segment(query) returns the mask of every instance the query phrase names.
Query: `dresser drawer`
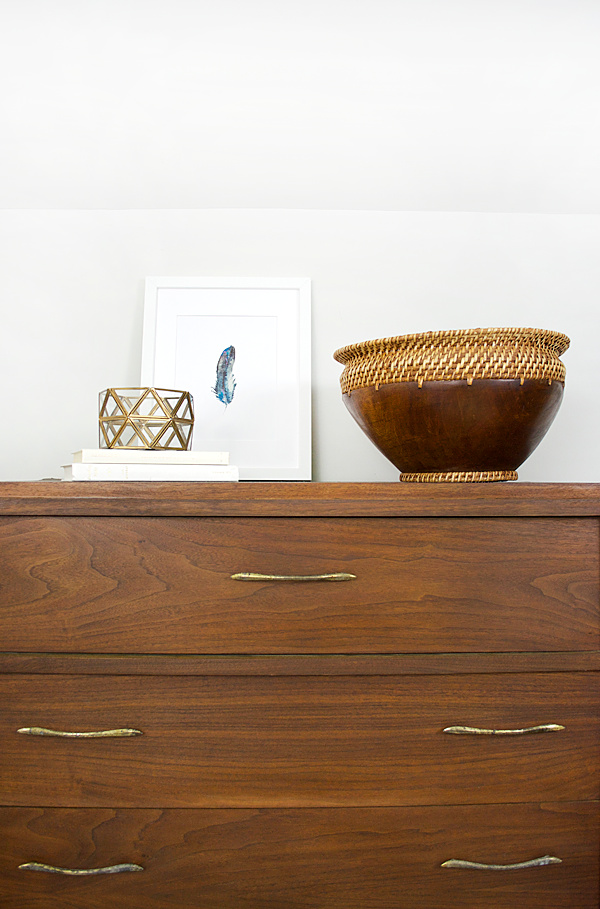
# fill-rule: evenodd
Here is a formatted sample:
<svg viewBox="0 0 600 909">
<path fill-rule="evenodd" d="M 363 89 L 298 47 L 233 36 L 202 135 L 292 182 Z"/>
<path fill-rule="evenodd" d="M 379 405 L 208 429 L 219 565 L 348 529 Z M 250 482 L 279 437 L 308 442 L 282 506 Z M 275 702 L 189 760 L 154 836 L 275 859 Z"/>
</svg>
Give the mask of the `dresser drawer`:
<svg viewBox="0 0 600 909">
<path fill-rule="evenodd" d="M 0 679 L 0 725 L 1 775 L 0 804 L 133 807 L 370 806 L 596 799 L 599 794 L 598 763 L 600 694 L 598 672 L 447 676 L 337 677 L 217 677 L 5 676 Z M 141 734 L 90 738 L 41 735 L 18 731 L 39 728 L 68 733 L 134 730 Z M 469 733 L 459 727 L 508 730 L 515 734 Z M 524 729 L 549 724 L 565 727 L 554 731 L 519 733 Z"/>
<path fill-rule="evenodd" d="M 243 810 L 147 810 L 0 808 L 0 903 L 4 909 L 102 909 L 114 905 L 122 909 L 198 909 L 231 909 L 238 906 L 260 909 L 437 909 L 598 909 L 598 810 L 595 804 L 566 803 L 558 805 L 405 809 Z M 18 868 L 33 863 L 80 871 L 128 864 L 143 869 L 96 875 L 68 875 Z M 460 860 L 497 865 L 514 865 L 548 856 L 561 861 L 521 868 L 483 869 L 443 867 L 444 862 Z"/>
<path fill-rule="evenodd" d="M 174 653 L 425 652 L 592 650 L 600 646 L 599 600 L 599 526 L 596 518 L 205 518 L 0 518 L 0 639 L 4 650 L 54 652 Z M 250 573 L 267 576 L 261 580 L 240 580 L 231 576 Z M 345 580 L 314 579 L 324 575 L 341 575 Z M 280 580 L 281 576 L 311 580 Z"/>
</svg>

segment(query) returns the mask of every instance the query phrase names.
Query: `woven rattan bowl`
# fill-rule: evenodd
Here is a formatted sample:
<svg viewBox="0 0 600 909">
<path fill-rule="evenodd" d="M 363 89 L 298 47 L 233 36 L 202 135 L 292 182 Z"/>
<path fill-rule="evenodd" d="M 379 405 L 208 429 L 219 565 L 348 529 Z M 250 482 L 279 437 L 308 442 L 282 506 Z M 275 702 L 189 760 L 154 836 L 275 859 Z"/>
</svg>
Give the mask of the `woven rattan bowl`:
<svg viewBox="0 0 600 909">
<path fill-rule="evenodd" d="M 549 428 L 559 408 L 564 390 L 565 368 L 559 357 L 569 346 L 569 339 L 563 334 L 546 330 L 522 328 L 491 328 L 432 332 L 368 341 L 338 349 L 333 357 L 345 366 L 340 379 L 344 404 L 372 442 L 401 472 L 400 480 L 415 482 L 476 482 L 517 479 L 516 469 L 533 452 Z"/>
</svg>

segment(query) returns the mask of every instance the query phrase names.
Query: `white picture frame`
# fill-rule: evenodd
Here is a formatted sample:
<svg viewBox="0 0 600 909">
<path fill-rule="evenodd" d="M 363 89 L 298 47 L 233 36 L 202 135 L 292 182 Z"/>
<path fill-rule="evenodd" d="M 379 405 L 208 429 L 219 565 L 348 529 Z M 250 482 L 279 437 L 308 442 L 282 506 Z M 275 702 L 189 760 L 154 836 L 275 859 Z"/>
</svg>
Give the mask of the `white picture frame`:
<svg viewBox="0 0 600 909">
<path fill-rule="evenodd" d="M 191 450 L 230 452 L 230 463 L 239 467 L 240 480 L 311 480 L 311 280 L 307 278 L 147 277 L 145 284 L 141 385 L 186 390 L 193 395 L 195 419 Z"/>
</svg>

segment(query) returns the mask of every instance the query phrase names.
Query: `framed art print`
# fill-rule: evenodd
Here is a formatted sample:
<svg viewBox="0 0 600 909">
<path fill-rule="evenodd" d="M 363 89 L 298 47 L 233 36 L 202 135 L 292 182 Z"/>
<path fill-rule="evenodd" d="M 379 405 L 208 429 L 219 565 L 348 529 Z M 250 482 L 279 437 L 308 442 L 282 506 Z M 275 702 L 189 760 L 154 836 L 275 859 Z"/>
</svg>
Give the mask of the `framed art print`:
<svg viewBox="0 0 600 909">
<path fill-rule="evenodd" d="M 197 278 L 147 277 L 145 295 L 141 385 L 185 389 L 193 395 L 195 416 L 192 450 L 229 451 L 231 463 L 239 467 L 241 480 L 311 480 L 310 282 L 309 278 Z"/>
</svg>

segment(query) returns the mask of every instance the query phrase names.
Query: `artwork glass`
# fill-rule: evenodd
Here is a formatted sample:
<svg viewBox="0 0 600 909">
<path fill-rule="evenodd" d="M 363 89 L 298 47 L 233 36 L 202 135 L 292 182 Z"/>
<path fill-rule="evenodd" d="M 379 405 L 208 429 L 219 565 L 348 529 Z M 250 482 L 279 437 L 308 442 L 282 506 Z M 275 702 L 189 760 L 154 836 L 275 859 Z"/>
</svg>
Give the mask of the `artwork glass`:
<svg viewBox="0 0 600 909">
<path fill-rule="evenodd" d="M 194 279 L 148 278 L 146 282 L 142 382 L 189 390 L 194 398 L 195 422 L 193 449 L 229 451 L 231 463 L 238 465 L 242 479 L 310 479 L 310 283 L 308 279 Z"/>
</svg>

